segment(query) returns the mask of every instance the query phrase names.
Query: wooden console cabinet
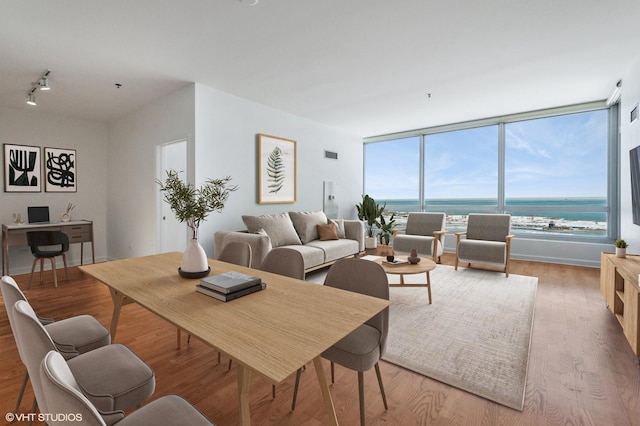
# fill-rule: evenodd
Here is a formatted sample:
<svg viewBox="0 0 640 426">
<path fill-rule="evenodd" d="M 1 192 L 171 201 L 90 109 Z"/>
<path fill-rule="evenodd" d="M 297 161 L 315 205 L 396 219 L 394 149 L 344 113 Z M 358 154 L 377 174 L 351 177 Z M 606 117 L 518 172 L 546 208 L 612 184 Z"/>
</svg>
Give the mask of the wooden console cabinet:
<svg viewBox="0 0 640 426">
<path fill-rule="evenodd" d="M 634 255 L 629 255 L 625 258 L 618 258 L 612 253 L 602 252 L 601 257 L 601 265 L 600 288 L 605 298 L 608 307 L 616 317 L 621 325 L 625 336 L 629 342 L 636 356 L 640 356 L 640 318 L 639 314 L 640 296 L 639 278 L 640 270 L 640 256 Z"/>
</svg>

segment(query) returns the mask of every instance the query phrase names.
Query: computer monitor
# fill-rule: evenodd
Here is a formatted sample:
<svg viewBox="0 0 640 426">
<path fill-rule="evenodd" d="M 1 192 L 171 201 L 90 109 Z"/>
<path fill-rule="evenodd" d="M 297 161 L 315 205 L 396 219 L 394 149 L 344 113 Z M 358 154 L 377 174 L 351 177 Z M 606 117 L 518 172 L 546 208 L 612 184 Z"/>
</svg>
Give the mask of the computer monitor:
<svg viewBox="0 0 640 426">
<path fill-rule="evenodd" d="M 28 219 L 29 223 L 46 223 L 50 221 L 49 208 L 48 206 L 38 206 L 34 207 L 28 207 Z"/>
</svg>

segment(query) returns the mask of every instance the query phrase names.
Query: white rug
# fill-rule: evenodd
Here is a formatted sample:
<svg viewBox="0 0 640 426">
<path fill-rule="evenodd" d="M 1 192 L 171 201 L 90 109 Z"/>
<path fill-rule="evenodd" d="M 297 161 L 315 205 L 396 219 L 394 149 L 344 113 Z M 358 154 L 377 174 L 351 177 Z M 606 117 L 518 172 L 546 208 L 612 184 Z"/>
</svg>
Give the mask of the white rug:
<svg viewBox="0 0 640 426">
<path fill-rule="evenodd" d="M 433 305 L 429 305 L 426 288 L 391 288 L 390 327 L 386 351 L 383 359 L 426 376 L 509 407 L 522 411 L 524 402 L 527 370 L 537 282 L 537 278 L 510 274 L 507 279 L 503 273 L 460 268 L 456 272 L 453 267 L 438 265 L 431 275 Z M 390 275 L 390 283 L 398 278 Z"/>
<path fill-rule="evenodd" d="M 524 402 L 527 370 L 537 282 L 537 278 L 510 274 L 508 279 L 503 273 L 461 268 L 456 272 L 452 266 L 439 265 L 431 273 L 433 305 L 428 305 L 427 288 L 390 288 L 390 327 L 384 360 L 506 406 L 522 411 Z M 422 276 L 406 276 L 405 282 L 422 282 L 426 279 Z M 323 274 L 309 277 L 313 281 L 322 283 L 324 278 Z M 388 275 L 390 283 L 398 282 L 398 276 Z"/>
</svg>

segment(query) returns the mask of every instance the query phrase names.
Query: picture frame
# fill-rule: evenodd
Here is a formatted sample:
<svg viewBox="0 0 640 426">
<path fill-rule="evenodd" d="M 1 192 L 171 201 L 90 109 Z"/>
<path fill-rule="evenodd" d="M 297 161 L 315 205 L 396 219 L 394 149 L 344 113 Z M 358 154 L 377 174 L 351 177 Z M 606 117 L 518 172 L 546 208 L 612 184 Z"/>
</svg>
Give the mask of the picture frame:
<svg viewBox="0 0 640 426">
<path fill-rule="evenodd" d="M 4 192 L 41 192 L 41 151 L 40 147 L 24 145 L 8 144 L 4 144 Z"/>
<path fill-rule="evenodd" d="M 258 204 L 278 204 L 295 203 L 297 199 L 297 143 L 295 140 L 283 138 L 265 134 L 258 134 Z"/>
<path fill-rule="evenodd" d="M 77 187 L 76 150 L 72 149 L 44 147 L 44 170 L 45 192 L 77 192 Z"/>
</svg>

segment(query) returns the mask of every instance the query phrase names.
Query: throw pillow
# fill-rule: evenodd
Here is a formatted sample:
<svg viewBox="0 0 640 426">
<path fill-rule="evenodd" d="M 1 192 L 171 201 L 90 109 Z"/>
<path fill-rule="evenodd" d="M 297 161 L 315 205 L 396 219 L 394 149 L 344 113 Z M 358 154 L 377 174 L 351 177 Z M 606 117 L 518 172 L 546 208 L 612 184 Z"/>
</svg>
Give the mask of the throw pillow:
<svg viewBox="0 0 640 426">
<path fill-rule="evenodd" d="M 325 225 L 317 225 L 317 229 L 319 234 L 319 238 L 321 241 L 334 240 L 338 240 L 337 228 L 334 223 L 330 223 Z"/>
<path fill-rule="evenodd" d="M 316 226 L 321 224 L 323 225 L 328 223 L 327 217 L 323 211 L 309 211 L 305 212 L 289 212 L 289 215 L 292 221 L 296 231 L 302 243 L 305 244 L 311 241 L 319 239 L 319 235 Z"/>
<path fill-rule="evenodd" d="M 271 239 L 272 247 L 277 247 L 285 245 L 300 245 L 301 243 L 291 220 L 287 213 L 280 214 L 256 216 L 241 216 L 245 225 L 250 233 L 256 233 L 261 227 Z"/>
<path fill-rule="evenodd" d="M 343 219 L 329 219 L 329 223 L 332 223 L 336 225 L 337 230 L 338 238 L 346 238 L 345 228 Z"/>
</svg>

